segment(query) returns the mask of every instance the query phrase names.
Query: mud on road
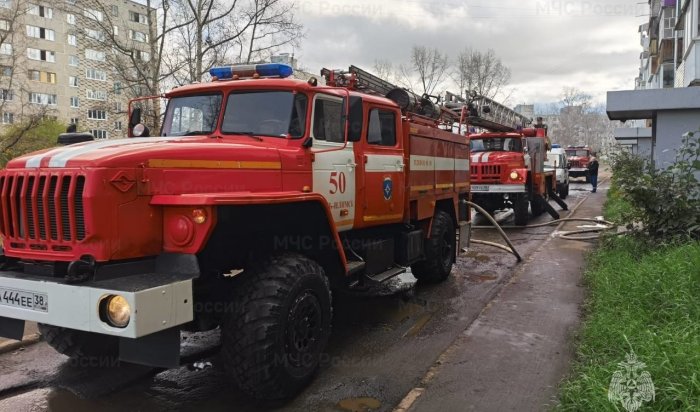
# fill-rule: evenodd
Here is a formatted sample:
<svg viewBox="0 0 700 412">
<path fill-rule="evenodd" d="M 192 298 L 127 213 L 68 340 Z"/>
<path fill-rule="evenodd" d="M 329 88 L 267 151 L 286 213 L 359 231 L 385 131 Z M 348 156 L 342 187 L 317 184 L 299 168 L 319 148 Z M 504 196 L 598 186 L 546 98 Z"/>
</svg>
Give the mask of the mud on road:
<svg viewBox="0 0 700 412">
<path fill-rule="evenodd" d="M 313 383 L 297 398 L 284 404 L 262 404 L 254 402 L 235 389 L 226 376 L 216 349 L 219 339 L 218 332 L 183 335 L 183 352 L 188 363 L 178 369 L 165 371 L 98 360 L 92 367 L 84 368 L 57 354 L 44 342 L 0 356 L 0 410 L 107 411 L 142 410 L 151 412 L 180 410 L 237 411 L 282 410 L 286 411 L 331 410 L 341 411 L 392 410 L 419 381 L 460 333 L 467 329 L 511 277 L 518 264 L 512 255 L 486 246 L 475 245 L 467 252 L 460 255 L 448 281 L 442 284 L 429 286 L 417 285 L 409 273 L 392 284 L 394 294 L 381 297 L 363 297 L 335 294 L 333 334 L 322 367 Z M 532 229 L 509 229 L 508 234 L 525 261 L 551 234 L 555 226 Z M 589 193 L 590 185 L 573 183 L 567 203 L 573 208 Z M 503 243 L 494 230 L 475 230 L 472 238 Z M 505 225 L 512 225 L 512 215 L 500 214 L 496 216 Z M 488 225 L 483 216 L 475 215 L 474 225 Z M 531 221 L 540 224 L 552 219 L 547 214 Z M 569 212 L 560 212 L 563 218 Z"/>
</svg>

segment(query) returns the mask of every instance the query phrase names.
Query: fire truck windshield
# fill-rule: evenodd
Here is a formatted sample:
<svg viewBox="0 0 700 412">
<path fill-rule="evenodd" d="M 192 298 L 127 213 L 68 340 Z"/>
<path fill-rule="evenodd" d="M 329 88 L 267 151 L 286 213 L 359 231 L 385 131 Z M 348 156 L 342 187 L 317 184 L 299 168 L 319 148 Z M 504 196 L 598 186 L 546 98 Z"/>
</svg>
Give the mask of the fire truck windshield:
<svg viewBox="0 0 700 412">
<path fill-rule="evenodd" d="M 211 133 L 215 130 L 220 111 L 222 98 L 222 94 L 211 94 L 206 95 L 175 97 L 169 100 L 161 133 L 162 136 L 174 136 L 203 135 Z"/>
<path fill-rule="evenodd" d="M 501 151 L 510 152 L 522 152 L 523 149 L 522 144 L 522 140 L 517 138 L 497 138 L 492 137 L 488 138 L 470 138 L 470 148 L 472 153 L 483 152 Z"/>
<path fill-rule="evenodd" d="M 566 150 L 567 156 L 572 157 L 587 157 L 589 156 L 588 151 L 589 150 Z"/>
<path fill-rule="evenodd" d="M 295 94 L 290 91 L 247 91 L 231 93 L 228 98 L 221 129 L 223 134 L 244 134 L 256 136 L 286 137 L 299 138 L 305 135 L 308 100 L 304 94 Z"/>
</svg>

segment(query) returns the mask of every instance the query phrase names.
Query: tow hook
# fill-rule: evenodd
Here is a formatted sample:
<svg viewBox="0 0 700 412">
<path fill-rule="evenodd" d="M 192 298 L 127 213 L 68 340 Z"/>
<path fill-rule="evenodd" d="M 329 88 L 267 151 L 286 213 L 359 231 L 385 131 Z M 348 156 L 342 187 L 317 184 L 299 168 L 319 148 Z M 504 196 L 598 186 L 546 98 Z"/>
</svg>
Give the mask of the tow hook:
<svg viewBox="0 0 700 412">
<path fill-rule="evenodd" d="M 90 279 L 94 275 L 96 268 L 96 262 L 93 256 L 89 255 L 83 255 L 79 260 L 70 262 L 67 269 L 67 274 L 65 279 L 68 284 L 82 283 Z"/>
</svg>

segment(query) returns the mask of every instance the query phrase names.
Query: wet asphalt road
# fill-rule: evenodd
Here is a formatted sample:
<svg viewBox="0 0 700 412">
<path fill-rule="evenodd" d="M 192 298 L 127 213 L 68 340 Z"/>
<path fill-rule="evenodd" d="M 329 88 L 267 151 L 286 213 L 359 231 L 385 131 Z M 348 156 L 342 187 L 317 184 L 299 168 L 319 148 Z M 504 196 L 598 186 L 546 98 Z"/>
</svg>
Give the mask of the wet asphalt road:
<svg viewBox="0 0 700 412">
<path fill-rule="evenodd" d="M 285 404 L 263 404 L 252 401 L 240 392 L 227 380 L 217 351 L 218 333 L 185 335 L 182 350 L 189 363 L 179 369 L 163 371 L 132 365 L 81 368 L 55 352 L 43 342 L 12 353 L 0 355 L 0 411 L 112 411 L 137 410 L 150 412 L 183 410 L 232 411 L 280 410 L 287 411 L 353 411 L 372 410 L 391 411 L 411 389 L 417 385 L 432 365 L 462 331 L 468 328 L 508 280 L 517 264 L 515 257 L 487 246 L 473 245 L 469 252 L 461 254 L 449 280 L 441 285 L 413 287 L 413 276 L 405 275 L 394 284 L 397 293 L 383 297 L 334 296 L 334 329 L 324 364 L 312 384 L 295 399 Z M 507 230 L 523 259 L 533 253 L 555 229 L 551 227 Z M 567 203 L 573 208 L 589 193 L 590 185 L 573 182 Z M 502 242 L 494 230 L 475 230 L 473 239 Z M 505 225 L 512 225 L 512 216 L 506 213 L 496 216 Z M 546 213 L 530 223 L 542 223 L 552 219 Z M 488 225 L 484 217 L 476 215 L 474 225 Z M 563 218 L 569 212 L 561 212 Z"/>
</svg>

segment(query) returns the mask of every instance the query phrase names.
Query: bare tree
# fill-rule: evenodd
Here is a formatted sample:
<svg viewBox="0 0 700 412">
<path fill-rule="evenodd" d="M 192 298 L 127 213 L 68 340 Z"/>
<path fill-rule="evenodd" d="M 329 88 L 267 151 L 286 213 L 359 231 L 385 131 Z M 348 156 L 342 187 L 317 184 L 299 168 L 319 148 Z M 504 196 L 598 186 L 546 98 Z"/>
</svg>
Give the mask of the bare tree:
<svg viewBox="0 0 700 412">
<path fill-rule="evenodd" d="M 29 4 L 20 0 L 10 2 L 3 2 L 0 6 L 0 69 L 0 114 L 3 126 L 0 132 L 0 163 L 4 165 L 6 161 L 15 156 L 28 151 L 46 147 L 55 141 L 57 134 L 54 130 L 44 131 L 38 129 L 47 123 L 47 120 L 53 124 L 60 124 L 54 120 L 53 104 L 50 100 L 30 102 L 26 71 L 25 56 L 26 45 L 23 31 L 25 27 L 21 22 L 28 9 Z"/>
<path fill-rule="evenodd" d="M 489 98 L 494 98 L 502 92 L 504 87 L 509 83 L 511 76 L 511 70 L 503 64 L 501 60 L 496 54 L 494 50 L 490 49 L 485 52 L 472 49 L 466 49 L 458 55 L 455 69 L 452 75 L 453 79 L 457 84 L 462 92 L 468 91 L 474 91 L 480 95 Z"/>
<path fill-rule="evenodd" d="M 569 107 L 578 106 L 586 108 L 586 111 L 590 107 L 592 98 L 590 94 L 585 93 L 582 91 L 574 87 L 564 87 L 562 91 L 562 97 L 561 101 L 564 107 Z"/>
<path fill-rule="evenodd" d="M 449 60 L 447 55 L 442 53 L 436 48 L 428 48 L 424 46 L 413 46 L 410 61 L 411 63 L 410 67 L 402 66 L 401 74 L 405 82 L 410 82 L 410 79 L 414 74 L 418 79 L 422 92 L 429 95 L 433 95 L 438 88 L 444 83 L 449 65 Z"/>
<path fill-rule="evenodd" d="M 233 0 L 229 3 L 222 3 L 215 0 L 172 0 L 178 10 L 175 18 L 181 25 L 176 36 L 172 36 L 173 56 L 175 64 L 170 67 L 183 69 L 174 71 L 177 83 L 184 84 L 203 80 L 209 68 L 215 65 L 236 62 L 249 63 L 267 58 L 282 46 L 289 45 L 296 45 L 303 36 L 303 26 L 296 22 L 292 3 L 281 0 Z"/>
<path fill-rule="evenodd" d="M 376 59 L 372 67 L 374 74 L 378 76 L 378 77 L 391 83 L 396 82 L 396 74 L 393 63 L 390 60 Z"/>
</svg>

